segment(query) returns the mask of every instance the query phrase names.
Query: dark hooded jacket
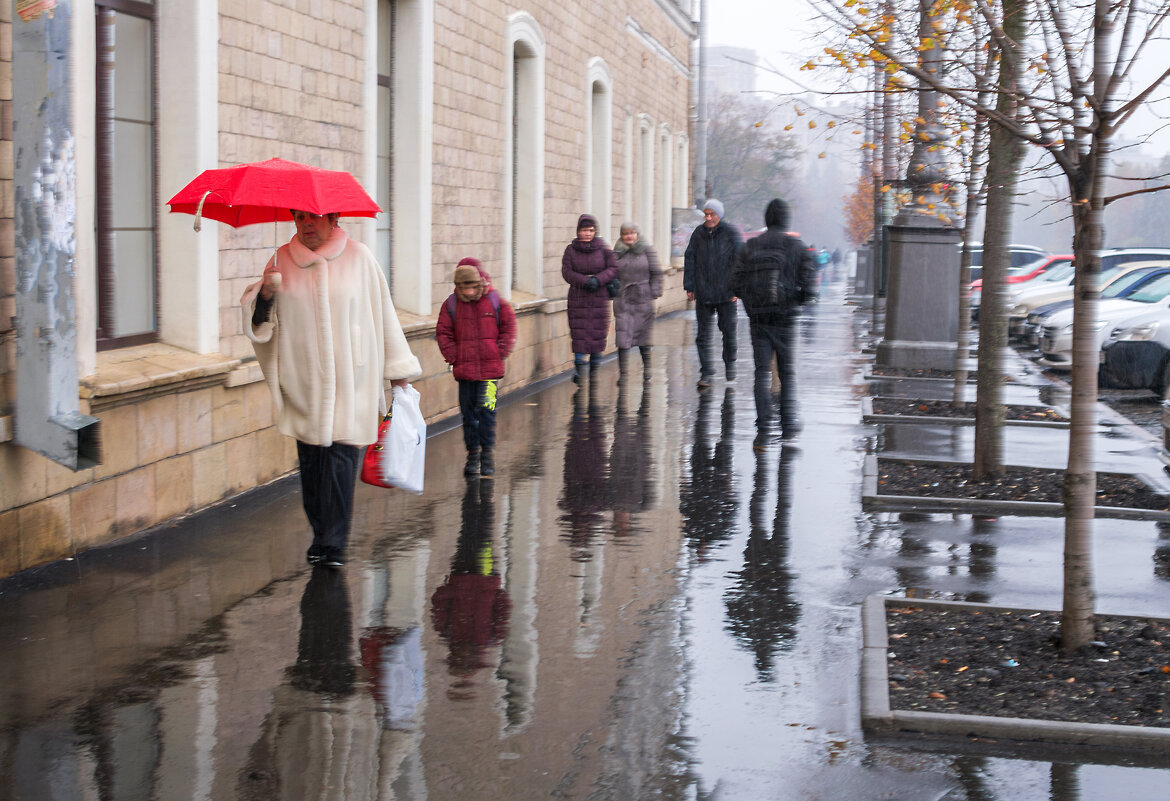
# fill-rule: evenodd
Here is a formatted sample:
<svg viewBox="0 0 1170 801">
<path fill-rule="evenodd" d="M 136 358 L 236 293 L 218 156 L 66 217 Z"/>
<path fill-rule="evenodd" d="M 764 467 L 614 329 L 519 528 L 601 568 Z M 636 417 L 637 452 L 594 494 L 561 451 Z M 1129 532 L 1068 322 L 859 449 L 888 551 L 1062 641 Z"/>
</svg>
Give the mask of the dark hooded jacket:
<svg viewBox="0 0 1170 801">
<path fill-rule="evenodd" d="M 685 291 L 694 293 L 695 300 L 706 303 L 718 303 L 730 301 L 735 295 L 730 286 L 731 267 L 736 256 L 743 246 L 742 237 L 734 227 L 721 220 L 714 228 L 709 229 L 704 225 L 697 226 L 691 235 L 684 257 L 684 272 L 683 283 Z"/>
<path fill-rule="evenodd" d="M 748 241 L 737 258 L 731 276 L 731 290 L 741 299 L 750 318 L 755 322 L 765 323 L 782 320 L 796 307 L 815 298 L 816 280 L 816 269 L 807 247 L 799 238 L 788 233 L 789 213 L 787 204 L 779 199 L 774 199 L 768 204 L 765 214 L 766 232 Z"/>
<path fill-rule="evenodd" d="M 562 276 L 569 285 L 567 300 L 572 352 L 577 353 L 600 353 L 605 349 L 610 323 L 610 297 L 605 288 L 606 283 L 618 276 L 618 268 L 614 254 L 598 235 L 587 243 L 576 237 L 565 249 L 562 260 Z M 596 225 L 595 219 L 589 215 L 580 215 L 577 230 L 584 225 Z M 596 278 L 596 289 L 588 289 L 590 278 Z"/>
</svg>

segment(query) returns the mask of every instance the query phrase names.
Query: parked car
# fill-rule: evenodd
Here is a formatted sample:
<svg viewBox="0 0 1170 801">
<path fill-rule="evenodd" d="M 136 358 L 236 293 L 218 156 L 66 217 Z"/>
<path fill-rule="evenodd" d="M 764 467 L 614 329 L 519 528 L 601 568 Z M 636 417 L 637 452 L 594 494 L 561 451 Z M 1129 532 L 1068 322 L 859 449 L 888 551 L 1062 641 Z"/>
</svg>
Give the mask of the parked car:
<svg viewBox="0 0 1170 801">
<path fill-rule="evenodd" d="M 1170 392 L 1170 310 L 1158 308 L 1144 315 L 1127 320 L 1124 327 L 1115 328 L 1101 348 L 1098 382 L 1103 387 L 1126 389 L 1150 389 L 1163 396 Z"/>
<path fill-rule="evenodd" d="M 1019 284 L 1035 279 L 1046 273 L 1050 270 L 1065 264 L 1071 264 L 1073 257 L 1069 255 L 1053 255 L 1039 258 L 1010 269 L 1006 278 L 1006 284 Z M 977 320 L 981 300 L 982 278 L 970 282 L 970 304 L 972 320 Z"/>
<path fill-rule="evenodd" d="M 1101 289 L 1100 300 L 1124 299 L 1153 281 L 1170 272 L 1170 260 L 1156 262 L 1134 262 L 1135 269 L 1120 274 L 1112 281 Z M 1039 348 L 1042 331 L 1051 315 L 1071 307 L 1074 301 L 1070 298 L 1036 307 L 1028 314 L 1022 339 L 1025 344 Z"/>
<path fill-rule="evenodd" d="M 1109 338 L 1116 327 L 1128 327 L 1128 321 L 1147 314 L 1154 309 L 1170 309 L 1170 273 L 1164 273 L 1122 298 L 1115 298 L 1099 301 L 1097 305 L 1097 320 L 1098 350 Z M 1063 371 L 1072 367 L 1073 308 L 1069 307 L 1055 312 L 1047 317 L 1040 343 L 1041 356 L 1040 365 Z M 1117 280 L 1123 282 L 1130 276 L 1123 276 Z"/>
<path fill-rule="evenodd" d="M 1009 293 L 1008 310 L 1008 338 L 1018 342 L 1023 340 L 1027 315 L 1036 307 L 1059 300 L 1072 298 L 1073 282 L 1071 276 L 1063 285 L 1031 287 L 1032 281 L 1021 284 Z M 1113 249 L 1100 253 L 1101 265 L 1097 287 L 1106 285 L 1131 263 L 1159 259 L 1170 259 L 1170 248 L 1141 248 Z"/>
<path fill-rule="evenodd" d="M 1010 268 L 1015 268 L 1033 262 L 1042 257 L 1048 256 L 1048 252 L 1037 246 L 1013 244 L 1008 246 L 1010 258 Z M 971 281 L 981 278 L 983 246 L 980 242 L 970 244 L 972 258 L 970 272 Z M 962 242 L 957 246 L 962 248 Z"/>
</svg>

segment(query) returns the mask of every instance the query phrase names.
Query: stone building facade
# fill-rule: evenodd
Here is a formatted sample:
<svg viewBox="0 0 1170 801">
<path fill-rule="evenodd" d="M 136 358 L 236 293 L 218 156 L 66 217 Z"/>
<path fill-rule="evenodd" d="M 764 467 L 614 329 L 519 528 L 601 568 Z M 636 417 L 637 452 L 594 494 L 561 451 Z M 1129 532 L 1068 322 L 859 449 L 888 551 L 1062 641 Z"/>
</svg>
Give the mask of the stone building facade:
<svg viewBox="0 0 1170 801">
<path fill-rule="evenodd" d="M 622 220 L 634 219 L 663 255 L 669 250 L 671 209 L 690 205 L 688 120 L 692 53 L 696 32 L 690 0 L 643 0 L 609 3 L 407 0 L 56 0 L 53 19 L 15 3 L 0 6 L 0 577 L 100 545 L 220 502 L 295 469 L 295 444 L 274 430 L 269 396 L 240 325 L 239 298 L 292 228 L 286 223 L 234 229 L 211 221 L 193 232 L 191 216 L 167 214 L 165 201 L 202 170 L 277 157 L 353 172 L 386 211 L 376 220 L 342 220 L 351 234 L 372 246 L 390 279 L 395 304 L 425 373 L 418 383 L 430 421 L 458 413 L 455 386 L 434 342 L 434 322 L 459 257 L 477 256 L 518 311 L 519 342 L 502 389 L 507 392 L 566 371 L 571 362 L 560 259 L 581 212 L 594 213 L 611 243 Z M 46 326 L 25 330 L 28 307 L 44 300 L 32 287 L 21 214 L 23 159 L 39 159 L 70 180 L 57 180 L 54 232 L 70 279 L 60 283 L 68 312 L 47 327 L 68 346 L 47 356 L 53 381 L 42 404 L 29 401 L 30 376 L 40 372 L 34 345 Z M 49 128 L 56 150 L 43 155 L 15 90 L 55 57 L 68 69 L 50 74 L 50 97 L 68 96 L 68 136 Z M 56 419 L 81 420 L 98 463 L 63 460 L 23 421 L 40 420 L 46 409 Z M 26 40 L 37 25 L 57 33 L 61 51 L 38 61 Z M 670 273 L 660 314 L 684 306 L 679 265 Z"/>
</svg>

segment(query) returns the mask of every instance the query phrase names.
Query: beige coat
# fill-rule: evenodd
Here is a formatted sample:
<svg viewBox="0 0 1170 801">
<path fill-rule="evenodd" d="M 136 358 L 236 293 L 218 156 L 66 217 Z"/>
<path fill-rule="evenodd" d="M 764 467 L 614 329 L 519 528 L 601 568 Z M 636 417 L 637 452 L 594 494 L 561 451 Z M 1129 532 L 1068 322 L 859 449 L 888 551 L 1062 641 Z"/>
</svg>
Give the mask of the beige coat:
<svg viewBox="0 0 1170 801">
<path fill-rule="evenodd" d="M 307 444 L 327 446 L 335 442 L 361 446 L 375 442 L 380 416 L 386 409 L 386 381 L 414 378 L 421 374 L 420 363 L 410 349 L 394 309 L 385 277 L 369 250 L 337 227 L 329 240 L 316 251 L 310 250 L 295 237 L 279 250 L 264 272 L 278 272 L 282 278 L 268 321 L 256 327 L 251 322 L 261 283 L 250 285 L 241 300 L 244 330 L 250 339 L 274 400 L 278 429 L 283 433 Z"/>
</svg>

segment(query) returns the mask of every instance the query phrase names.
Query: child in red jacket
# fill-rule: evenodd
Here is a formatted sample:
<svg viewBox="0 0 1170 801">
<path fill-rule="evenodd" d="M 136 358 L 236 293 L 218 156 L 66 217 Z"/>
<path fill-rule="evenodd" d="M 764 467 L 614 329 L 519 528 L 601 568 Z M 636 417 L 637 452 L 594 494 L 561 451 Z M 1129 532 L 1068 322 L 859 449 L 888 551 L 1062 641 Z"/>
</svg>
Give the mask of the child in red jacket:
<svg viewBox="0 0 1170 801">
<path fill-rule="evenodd" d="M 437 319 L 436 338 L 445 361 L 452 366 L 454 377 L 458 384 L 464 439 L 468 454 L 464 472 L 467 477 L 494 475 L 495 414 L 497 383 L 504 374 L 504 361 L 514 348 L 516 337 L 516 320 L 513 308 L 491 288 L 490 278 L 477 259 L 467 257 L 460 261 L 454 273 L 455 290 L 445 301 Z"/>
</svg>

